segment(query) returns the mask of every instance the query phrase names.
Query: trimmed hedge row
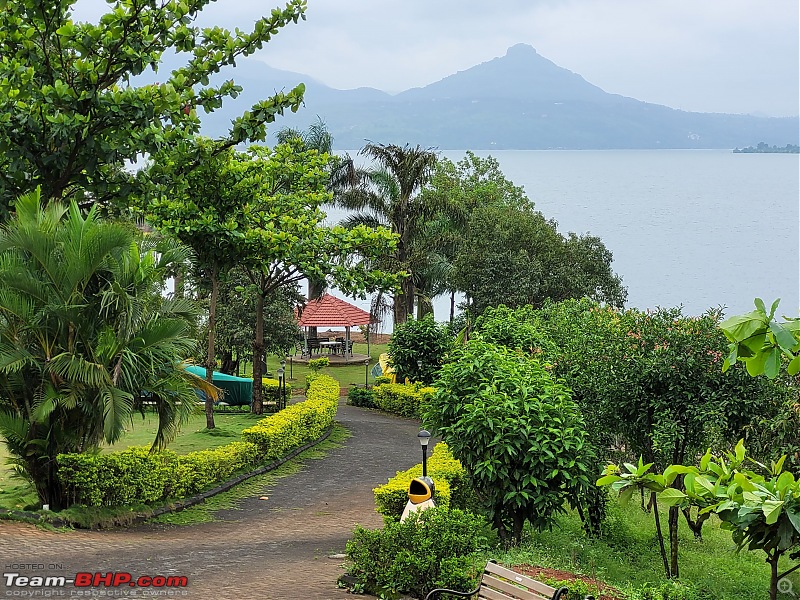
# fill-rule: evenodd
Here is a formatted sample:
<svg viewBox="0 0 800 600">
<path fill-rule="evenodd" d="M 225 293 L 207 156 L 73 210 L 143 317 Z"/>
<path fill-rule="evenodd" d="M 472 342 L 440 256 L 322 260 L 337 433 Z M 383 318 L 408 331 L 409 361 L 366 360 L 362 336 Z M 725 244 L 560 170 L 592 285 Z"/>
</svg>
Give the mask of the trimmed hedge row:
<svg viewBox="0 0 800 600">
<path fill-rule="evenodd" d="M 306 397 L 306 401 L 290 406 L 274 415 L 264 419 L 242 432 L 243 441 L 255 444 L 258 448 L 259 454 L 264 460 L 279 458 L 295 448 L 320 436 L 326 429 L 332 425 L 336 415 L 340 388 L 338 382 L 328 375 L 317 374 L 312 380 Z"/>
<path fill-rule="evenodd" d="M 473 508 L 477 503 L 474 493 L 469 485 L 466 472 L 459 461 L 453 458 L 446 444 L 442 442 L 436 445 L 427 462 L 428 476 L 432 478 L 435 484 L 434 501 L 437 506 L 464 509 Z M 400 471 L 385 484 L 373 489 L 377 511 L 387 519 L 393 521 L 399 519 L 408 500 L 407 490 L 412 479 L 422 475 L 422 465 L 418 464 L 405 471 Z"/>
<path fill-rule="evenodd" d="M 319 437 L 335 420 L 340 384 L 328 376 L 319 376 L 313 383 L 305 401 L 291 406 L 276 414 L 265 418 L 243 432 L 244 441 L 237 441 L 215 449 L 198 451 L 179 456 L 171 449 L 152 453 L 148 447 L 132 447 L 123 451 L 105 454 L 62 454 L 58 456 L 58 476 L 69 504 L 83 504 L 89 506 L 114 506 L 153 503 L 170 498 L 177 499 L 190 496 L 228 479 L 236 472 L 249 469 L 283 456 L 295 448 Z"/>
<path fill-rule="evenodd" d="M 374 387 L 375 405 L 382 410 L 405 417 L 420 418 L 420 407 L 429 400 L 435 391 L 434 387 L 420 387 L 420 385 L 390 384 L 384 384 Z"/>
</svg>

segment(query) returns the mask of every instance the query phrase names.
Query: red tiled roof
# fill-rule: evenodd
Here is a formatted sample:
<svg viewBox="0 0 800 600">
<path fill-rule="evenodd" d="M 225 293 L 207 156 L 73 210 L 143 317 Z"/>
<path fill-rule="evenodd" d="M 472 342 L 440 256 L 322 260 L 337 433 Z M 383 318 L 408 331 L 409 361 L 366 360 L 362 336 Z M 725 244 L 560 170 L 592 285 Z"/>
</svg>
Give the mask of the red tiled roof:
<svg viewBox="0 0 800 600">
<path fill-rule="evenodd" d="M 346 327 L 371 323 L 371 318 L 369 313 L 345 301 L 325 293 L 320 299 L 308 302 L 299 320 L 299 326 L 304 327 Z"/>
</svg>

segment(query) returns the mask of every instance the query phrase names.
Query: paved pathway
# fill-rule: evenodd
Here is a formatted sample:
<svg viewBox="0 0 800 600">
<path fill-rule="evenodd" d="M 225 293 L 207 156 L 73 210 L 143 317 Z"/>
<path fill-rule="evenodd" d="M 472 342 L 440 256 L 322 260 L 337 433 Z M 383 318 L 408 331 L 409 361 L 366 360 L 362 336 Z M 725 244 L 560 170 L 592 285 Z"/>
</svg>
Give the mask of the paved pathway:
<svg viewBox="0 0 800 600">
<path fill-rule="evenodd" d="M 0 522 L 0 565 L 6 573 L 12 564 L 41 564 L 45 569 L 29 575 L 66 575 L 84 571 L 127 571 L 136 576 L 175 575 L 188 577 L 189 585 L 185 592 L 176 590 L 172 597 L 228 599 L 241 598 L 316 600 L 354 598 L 334 586 L 343 561 L 327 558 L 330 554 L 342 552 L 356 522 L 369 527 L 380 527 L 382 520 L 374 508 L 372 488 L 383 483 L 397 471 L 419 462 L 420 449 L 416 439 L 418 423 L 340 404 L 338 420 L 353 434 L 342 446 L 329 452 L 323 460 L 308 460 L 300 473 L 279 480 L 272 486 L 242 500 L 237 510 L 219 511 L 217 522 L 186 526 L 147 525 L 123 530 L 52 533 L 19 523 Z M 100 590 L 117 597 L 145 597 L 145 589 L 123 588 Z M 4 582 L 0 580 L 0 598 L 11 595 Z M 268 501 L 258 500 L 266 494 Z"/>
</svg>

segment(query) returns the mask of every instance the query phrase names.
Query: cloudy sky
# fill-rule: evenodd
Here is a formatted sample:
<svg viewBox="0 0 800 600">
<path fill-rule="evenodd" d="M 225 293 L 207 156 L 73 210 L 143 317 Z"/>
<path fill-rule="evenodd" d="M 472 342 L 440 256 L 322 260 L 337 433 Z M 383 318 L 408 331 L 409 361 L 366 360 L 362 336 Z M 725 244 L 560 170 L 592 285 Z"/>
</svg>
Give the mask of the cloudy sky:
<svg viewBox="0 0 800 600">
<path fill-rule="evenodd" d="M 371 87 L 393 92 L 427 84 L 503 54 L 515 43 L 529 43 L 542 55 L 609 92 L 690 111 L 748 113 L 776 116 L 798 115 L 800 32 L 798 0 L 485 0 L 308 0 L 307 21 L 283 29 L 257 56 L 274 67 L 304 73 L 336 88 Z M 245 28 L 274 3 L 270 0 L 220 0 L 205 10 L 202 23 Z M 80 0 L 76 18 L 95 18 L 104 5 L 100 0 Z"/>
</svg>

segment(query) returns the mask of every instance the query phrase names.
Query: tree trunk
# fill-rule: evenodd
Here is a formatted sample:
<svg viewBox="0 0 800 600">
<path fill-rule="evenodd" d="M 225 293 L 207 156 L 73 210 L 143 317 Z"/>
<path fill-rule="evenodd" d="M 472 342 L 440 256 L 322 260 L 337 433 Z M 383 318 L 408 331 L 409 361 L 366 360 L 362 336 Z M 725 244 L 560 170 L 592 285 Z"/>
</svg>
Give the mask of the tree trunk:
<svg viewBox="0 0 800 600">
<path fill-rule="evenodd" d="M 308 300 L 311 301 L 320 298 L 325 292 L 326 288 L 325 281 L 309 278 L 308 281 Z M 318 337 L 318 329 L 315 325 L 311 327 L 308 327 L 308 333 L 309 337 Z"/>
<path fill-rule="evenodd" d="M 780 558 L 780 554 L 775 551 L 774 550 L 772 556 L 768 555 L 767 563 L 769 563 L 771 570 L 769 598 L 771 600 L 777 600 L 778 586 L 779 579 L 778 574 L 778 562 Z"/>
<path fill-rule="evenodd" d="M 208 344 L 206 360 L 206 380 L 213 385 L 213 373 L 216 366 L 215 347 L 216 308 L 219 292 L 219 265 L 213 265 L 211 275 L 211 294 L 209 306 L 208 337 Z M 207 395 L 205 402 L 205 410 L 207 425 L 208 429 L 215 429 L 214 416 L 214 408 L 213 399 Z"/>
<path fill-rule="evenodd" d="M 455 302 L 455 291 L 451 291 L 450 294 L 450 307 L 449 322 L 452 324 L 454 320 Z"/>
<path fill-rule="evenodd" d="M 174 290 L 173 297 L 178 298 L 184 298 L 185 294 L 185 277 L 184 273 L 183 268 L 179 266 L 175 274 L 174 279 Z"/>
<path fill-rule="evenodd" d="M 662 529 L 660 524 L 660 520 L 656 496 L 656 492 L 651 492 L 651 497 L 650 504 L 651 504 L 655 522 L 657 538 L 659 543 L 659 547 L 667 579 L 671 578 L 670 571 L 670 565 L 667 556 L 664 541 Z"/>
<path fill-rule="evenodd" d="M 679 512 L 679 507 L 673 505 L 669 510 L 669 519 L 670 557 L 670 569 L 672 578 L 679 578 L 678 553 L 678 538 Z"/>
<path fill-rule="evenodd" d="M 699 514 L 699 512 L 696 520 L 692 519 L 691 512 L 691 507 L 688 507 L 681 510 L 690 529 L 693 533 L 696 540 L 702 541 L 702 529 L 704 522 L 710 517 L 710 513 Z"/>
<path fill-rule="evenodd" d="M 515 545 L 520 545 L 523 531 L 524 525 L 525 520 L 521 512 L 515 512 L 513 516 L 513 537 Z"/>
<path fill-rule="evenodd" d="M 434 309 L 431 301 L 427 297 L 419 296 L 417 302 L 417 320 L 423 319 L 426 315 L 430 314 L 434 314 Z"/>
<path fill-rule="evenodd" d="M 220 369 L 221 372 L 227 374 L 232 375 L 234 374 L 234 370 L 233 351 L 230 349 L 226 349 L 223 353 Z"/>
<path fill-rule="evenodd" d="M 263 375 L 262 364 L 262 359 L 264 355 L 264 329 L 263 314 L 265 301 L 263 295 L 259 293 L 256 300 L 256 312 L 255 335 L 253 346 L 253 394 L 251 412 L 258 415 L 263 414 L 263 388 L 262 379 Z"/>
</svg>

